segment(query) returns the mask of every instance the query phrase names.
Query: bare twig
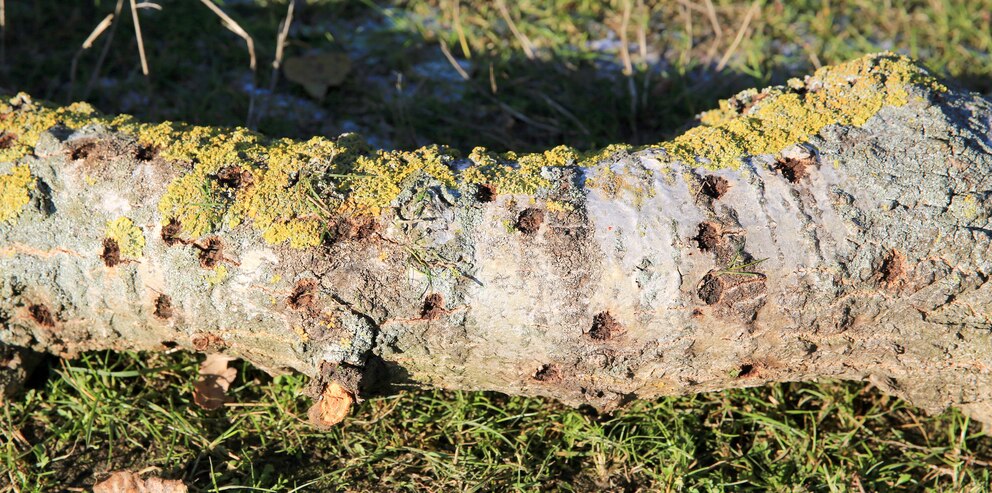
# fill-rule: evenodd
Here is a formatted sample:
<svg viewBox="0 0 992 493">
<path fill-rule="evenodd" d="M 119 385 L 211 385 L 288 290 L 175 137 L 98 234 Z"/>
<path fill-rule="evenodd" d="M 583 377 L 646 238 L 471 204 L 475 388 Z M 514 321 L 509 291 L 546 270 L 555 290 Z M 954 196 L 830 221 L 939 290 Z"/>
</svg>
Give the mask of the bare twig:
<svg viewBox="0 0 992 493">
<path fill-rule="evenodd" d="M 630 77 L 633 73 L 633 68 L 630 54 L 628 34 L 630 17 L 631 17 L 632 3 L 630 0 L 624 2 L 621 24 L 619 31 L 621 46 L 621 57 L 624 68 L 624 75 Z"/>
<path fill-rule="evenodd" d="M 87 85 L 83 95 L 84 100 L 88 99 L 92 89 L 99 77 L 100 70 L 104 63 L 108 54 L 116 30 L 119 23 L 111 23 L 110 30 L 102 50 Z M 119 19 L 123 8 L 123 0 L 118 0 L 113 15 L 113 19 Z"/>
<path fill-rule="evenodd" d="M 646 108 L 649 89 L 649 83 L 651 76 L 651 72 L 648 61 L 647 35 L 646 33 L 650 19 L 650 12 L 643 0 L 637 0 L 637 9 L 641 12 L 640 21 L 638 23 L 637 34 L 639 53 L 643 69 L 643 85 L 641 93 L 641 106 Z"/>
<path fill-rule="evenodd" d="M 250 58 L 250 69 L 254 72 L 256 68 L 256 58 L 253 39 L 244 29 L 221 9 L 210 0 L 202 0 L 200 1 L 220 18 L 223 26 L 243 39 L 246 43 Z"/>
<path fill-rule="evenodd" d="M 254 87 L 257 77 L 256 64 L 256 57 L 253 39 L 241 26 L 210 0 L 202 0 L 200 1 L 221 19 L 223 26 L 243 39 L 246 44 L 250 59 L 249 67 L 252 73 L 252 84 Z M 255 113 L 255 104 L 256 94 L 254 90 L 249 94 L 249 106 L 246 118 L 246 126 L 250 126 Z"/>
<path fill-rule="evenodd" d="M 513 20 L 507 7 L 505 0 L 497 0 L 497 6 L 511 31 L 521 44 L 527 58 L 531 60 L 535 59 L 535 54 L 530 41 L 518 28 L 516 24 Z"/>
<path fill-rule="evenodd" d="M 457 61 L 450 52 L 445 42 L 442 40 L 440 43 L 440 47 L 443 54 L 459 75 L 463 80 L 469 80 L 470 78 L 469 74 L 457 63 Z"/>
<path fill-rule="evenodd" d="M 98 24 L 84 41 L 81 46 L 81 50 L 90 49 L 93 44 L 106 29 L 109 28 L 114 18 L 114 13 L 110 13 Z"/>
<path fill-rule="evenodd" d="M 5 0 L 0 0 L 0 64 L 5 65 L 6 23 L 6 17 Z"/>
<path fill-rule="evenodd" d="M 287 9 L 287 13 L 280 27 L 277 39 L 275 56 L 272 63 L 272 73 L 269 83 L 269 89 L 265 99 L 262 102 L 257 112 L 249 115 L 247 127 L 252 128 L 256 127 L 267 110 L 269 102 L 275 92 L 284 55 L 284 51 L 293 19 L 294 15 L 296 0 L 290 0 Z"/>
<path fill-rule="evenodd" d="M 283 59 L 285 46 L 289 33 L 291 24 L 293 20 L 294 10 L 296 2 L 295 0 L 291 0 L 288 5 L 287 14 L 280 28 L 280 31 L 277 37 L 276 53 L 273 62 L 273 66 L 274 74 L 273 81 L 275 80 Z"/>
<path fill-rule="evenodd" d="M 135 0 L 130 0 L 130 4 L 134 26 L 134 30 L 136 38 L 143 75 L 148 76 L 150 72 L 148 66 L 144 48 L 143 41 L 138 13 L 138 9 Z"/>
<path fill-rule="evenodd" d="M 72 59 L 70 71 L 69 92 L 69 101 L 71 102 L 74 90 L 79 59 L 86 50 L 92 48 L 94 42 L 112 25 L 115 15 L 114 13 L 110 13 L 97 25 L 83 42 Z"/>
<path fill-rule="evenodd" d="M 686 66 L 689 60 L 694 43 L 693 40 L 693 25 L 691 8 L 683 2 L 681 4 L 683 8 L 683 13 L 685 20 L 685 28 L 687 45 L 680 54 L 679 59 L 680 66 Z"/>
<path fill-rule="evenodd" d="M 746 14 L 738 31 L 734 41 L 724 54 L 717 66 L 715 71 L 721 71 L 726 65 L 742 40 L 747 30 L 752 19 L 757 12 L 761 2 L 760 0 L 755 0 Z"/>
<path fill-rule="evenodd" d="M 706 5 L 706 13 L 713 27 L 715 34 L 717 38 L 721 38 L 723 34 L 722 28 L 719 22 L 715 8 L 711 0 L 704 0 Z"/>
<path fill-rule="evenodd" d="M 634 73 L 630 52 L 628 35 L 631 13 L 634 3 L 630 0 L 625 0 L 624 3 L 621 24 L 619 31 L 621 46 L 621 59 L 624 67 L 623 72 L 627 82 L 630 99 L 630 120 L 631 130 L 636 134 L 635 121 L 636 123 L 637 104 L 638 98 L 636 85 L 633 77 Z"/>
<path fill-rule="evenodd" d="M 573 122 L 578 127 L 581 132 L 587 136 L 591 136 L 591 133 L 587 127 L 583 124 L 581 120 L 563 106 L 547 95 L 543 93 L 535 93 L 539 96 L 553 109 L 557 111 Z"/>
<path fill-rule="evenodd" d="M 471 53 L 464 30 L 461 23 L 460 10 L 460 6 L 461 0 L 452 0 L 454 5 L 453 14 L 453 21 L 459 40 L 462 51 L 466 59 L 471 59 Z"/>
</svg>

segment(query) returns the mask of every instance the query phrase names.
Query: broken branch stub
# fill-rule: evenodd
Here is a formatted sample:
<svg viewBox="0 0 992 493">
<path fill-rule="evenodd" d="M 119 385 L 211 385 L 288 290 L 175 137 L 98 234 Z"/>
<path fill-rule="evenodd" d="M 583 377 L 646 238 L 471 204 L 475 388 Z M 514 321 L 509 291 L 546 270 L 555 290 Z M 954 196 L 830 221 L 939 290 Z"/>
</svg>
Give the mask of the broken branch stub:
<svg viewBox="0 0 992 493">
<path fill-rule="evenodd" d="M 20 94 L 0 106 L 0 173 L 0 342 L 66 355 L 94 349 L 155 349 L 179 347 L 242 357 L 272 372 L 299 371 L 315 377 L 316 421 L 326 425 L 341 419 L 354 400 L 398 382 L 543 396 L 609 410 L 634 399 L 826 377 L 869 381 L 932 412 L 955 404 L 977 419 L 992 421 L 992 303 L 988 182 L 992 168 L 992 106 L 977 94 L 950 90 L 917 64 L 894 54 L 878 54 L 823 69 L 779 87 L 746 91 L 701 116 L 701 125 L 670 141 L 642 148 L 616 145 L 588 155 L 563 146 L 536 154 L 497 154 L 478 147 L 465 156 L 439 145 L 407 151 L 377 151 L 354 135 L 300 142 L 267 138 L 243 129 L 227 130 L 99 115 L 84 104 L 52 108 Z"/>
</svg>

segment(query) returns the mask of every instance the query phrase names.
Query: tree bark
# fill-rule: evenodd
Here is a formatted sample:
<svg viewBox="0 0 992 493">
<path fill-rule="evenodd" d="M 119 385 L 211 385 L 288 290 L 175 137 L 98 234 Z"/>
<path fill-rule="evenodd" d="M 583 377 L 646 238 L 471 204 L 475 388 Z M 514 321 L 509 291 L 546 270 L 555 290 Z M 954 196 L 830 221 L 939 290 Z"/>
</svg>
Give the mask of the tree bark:
<svg viewBox="0 0 992 493">
<path fill-rule="evenodd" d="M 265 138 L 241 129 L 225 130 L 174 124 L 146 125 L 125 117 L 100 116 L 83 104 L 54 109 L 19 94 L 0 111 L 0 342 L 69 356 L 93 349 L 140 350 L 185 349 L 238 355 L 272 372 L 299 371 L 315 377 L 318 391 L 333 382 L 356 396 L 403 383 L 549 397 L 608 410 L 635 399 L 821 378 L 866 380 L 931 412 L 955 405 L 977 419 L 992 423 L 992 320 L 989 277 L 992 106 L 978 94 L 948 89 L 911 60 L 881 53 L 833 67 L 780 87 L 744 92 L 701 117 L 701 125 L 668 142 L 639 149 L 618 145 L 587 156 L 563 147 L 539 154 L 493 154 L 477 148 L 467 158 L 436 145 L 408 152 L 371 150 L 355 136 L 299 142 Z"/>
</svg>

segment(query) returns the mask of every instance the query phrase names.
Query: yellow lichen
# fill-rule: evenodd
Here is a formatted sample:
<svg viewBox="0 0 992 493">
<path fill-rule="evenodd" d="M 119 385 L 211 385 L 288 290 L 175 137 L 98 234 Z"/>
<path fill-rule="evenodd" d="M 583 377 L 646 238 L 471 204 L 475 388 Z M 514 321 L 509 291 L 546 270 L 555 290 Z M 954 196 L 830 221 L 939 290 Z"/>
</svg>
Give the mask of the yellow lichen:
<svg viewBox="0 0 992 493">
<path fill-rule="evenodd" d="M 228 270 L 225 265 L 221 264 L 216 267 L 207 275 L 205 279 L 210 286 L 214 286 L 219 284 L 227 278 L 228 274 Z"/>
<path fill-rule="evenodd" d="M 550 167 L 600 167 L 586 186 L 643 192 L 640 182 L 631 182 L 624 172 L 609 169 L 611 156 L 636 149 L 618 144 L 584 156 L 563 145 L 542 153 L 497 155 L 479 147 L 469 155 L 470 165 L 458 172 L 453 169 L 457 154 L 443 147 L 431 146 L 411 151 L 373 151 L 357 136 L 349 134 L 334 140 L 316 138 L 305 141 L 269 139 L 245 129 L 221 129 L 166 122 L 154 125 L 139 123 L 129 116 L 103 117 L 85 103 L 58 108 L 34 103 L 24 94 L 0 105 L 0 131 L 6 138 L 0 161 L 13 161 L 33 152 L 40 134 L 58 123 L 74 129 L 94 122 L 135 137 L 142 145 L 157 148 L 161 157 L 187 170 L 169 184 L 158 205 L 163 221 L 178 220 L 185 235 L 196 238 L 221 229 L 248 226 L 260 231 L 265 241 L 301 248 L 320 244 L 341 215 L 374 215 L 390 205 L 414 177 L 427 176 L 449 187 L 484 184 L 501 194 L 533 194 L 552 185 L 543 171 Z M 701 117 L 702 124 L 671 141 L 654 145 L 662 159 L 713 168 L 738 166 L 743 156 L 777 153 L 788 146 L 808 139 L 829 124 L 862 125 L 885 105 L 900 106 L 910 101 L 907 86 L 914 85 L 938 91 L 946 91 L 931 75 L 905 57 L 890 54 L 869 55 L 846 64 L 821 69 L 804 81 L 790 80 L 786 86 L 757 91 L 747 91 Z M 0 220 L 11 220 L 25 203 L 32 182 L 26 169 L 15 168 L 13 174 L 0 176 Z M 235 165 L 250 177 L 250 185 L 233 186 L 218 179 L 219 171 Z"/>
<path fill-rule="evenodd" d="M 23 208 L 30 200 L 30 193 L 33 189 L 35 181 L 27 165 L 13 166 L 10 173 L 0 175 L 0 223 L 13 223 Z"/>
<path fill-rule="evenodd" d="M 498 194 L 531 194 L 550 185 L 550 181 L 541 174 L 544 167 L 562 167 L 576 164 L 579 155 L 570 147 L 560 146 L 548 151 L 521 155 L 511 152 L 498 157 L 481 147 L 476 147 L 468 157 L 474 164 L 461 172 L 460 177 L 463 182 L 469 184 L 486 184 L 492 186 Z"/>
<path fill-rule="evenodd" d="M 121 258 L 132 259 L 139 259 L 143 254 L 143 250 L 145 246 L 145 239 L 142 230 L 137 226 L 128 217 L 122 217 L 108 222 L 105 233 L 105 237 L 114 240 L 120 249 Z"/>
<path fill-rule="evenodd" d="M 299 325 L 294 325 L 293 330 L 300 339 L 304 343 L 309 341 L 309 336 L 303 328 Z"/>
<path fill-rule="evenodd" d="M 27 94 L 22 93 L 0 104 L 0 133 L 9 137 L 0 149 L 0 162 L 13 162 L 32 153 L 42 133 L 59 124 L 75 129 L 94 121 L 95 110 L 87 103 L 74 103 L 67 106 L 52 108 L 34 103 Z"/>
<path fill-rule="evenodd" d="M 727 101 L 721 102 L 721 108 L 701 115 L 702 125 L 692 129 L 663 146 L 674 159 L 690 164 L 700 164 L 706 168 L 737 167 L 742 157 L 760 154 L 774 154 L 793 144 L 805 141 L 828 125 L 834 124 L 860 126 L 885 106 L 901 106 L 908 102 L 907 86 L 914 85 L 941 92 L 948 90 L 922 68 L 906 57 L 885 53 L 866 56 L 852 62 L 820 69 L 803 84 L 796 80 L 785 87 L 771 88 L 758 93 L 751 91 L 742 93 L 741 98 L 751 102 L 744 114 L 738 114 Z"/>
</svg>

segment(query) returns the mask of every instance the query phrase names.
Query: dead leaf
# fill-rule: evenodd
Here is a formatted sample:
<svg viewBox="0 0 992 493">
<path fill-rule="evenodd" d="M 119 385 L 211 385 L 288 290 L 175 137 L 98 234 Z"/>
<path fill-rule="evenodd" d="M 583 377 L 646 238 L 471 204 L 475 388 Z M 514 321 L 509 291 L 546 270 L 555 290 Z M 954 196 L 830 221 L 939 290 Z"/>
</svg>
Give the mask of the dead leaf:
<svg viewBox="0 0 992 493">
<path fill-rule="evenodd" d="M 325 387 L 318 400 L 310 409 L 308 413 L 310 421 L 319 428 L 329 428 L 343 421 L 348 414 L 354 401 L 353 396 L 346 389 L 336 382 L 332 381 Z"/>
<path fill-rule="evenodd" d="M 194 403 L 205 409 L 211 410 L 221 408 L 226 400 L 226 392 L 237 375 L 237 370 L 227 365 L 236 358 L 215 353 L 208 355 L 200 366 L 199 379 L 194 385 Z"/>
<path fill-rule="evenodd" d="M 328 88 L 337 86 L 341 84 L 350 71 L 351 65 L 350 60 L 346 54 L 334 52 L 287 58 L 283 66 L 283 70 L 287 78 L 292 81 L 301 84 L 312 97 L 319 100 L 323 98 Z"/>
<path fill-rule="evenodd" d="M 93 493 L 187 493 L 187 486 L 180 480 L 166 480 L 156 477 L 150 477 L 143 480 L 138 474 L 128 471 L 118 471 L 113 473 L 110 477 L 94 486 Z"/>
</svg>

